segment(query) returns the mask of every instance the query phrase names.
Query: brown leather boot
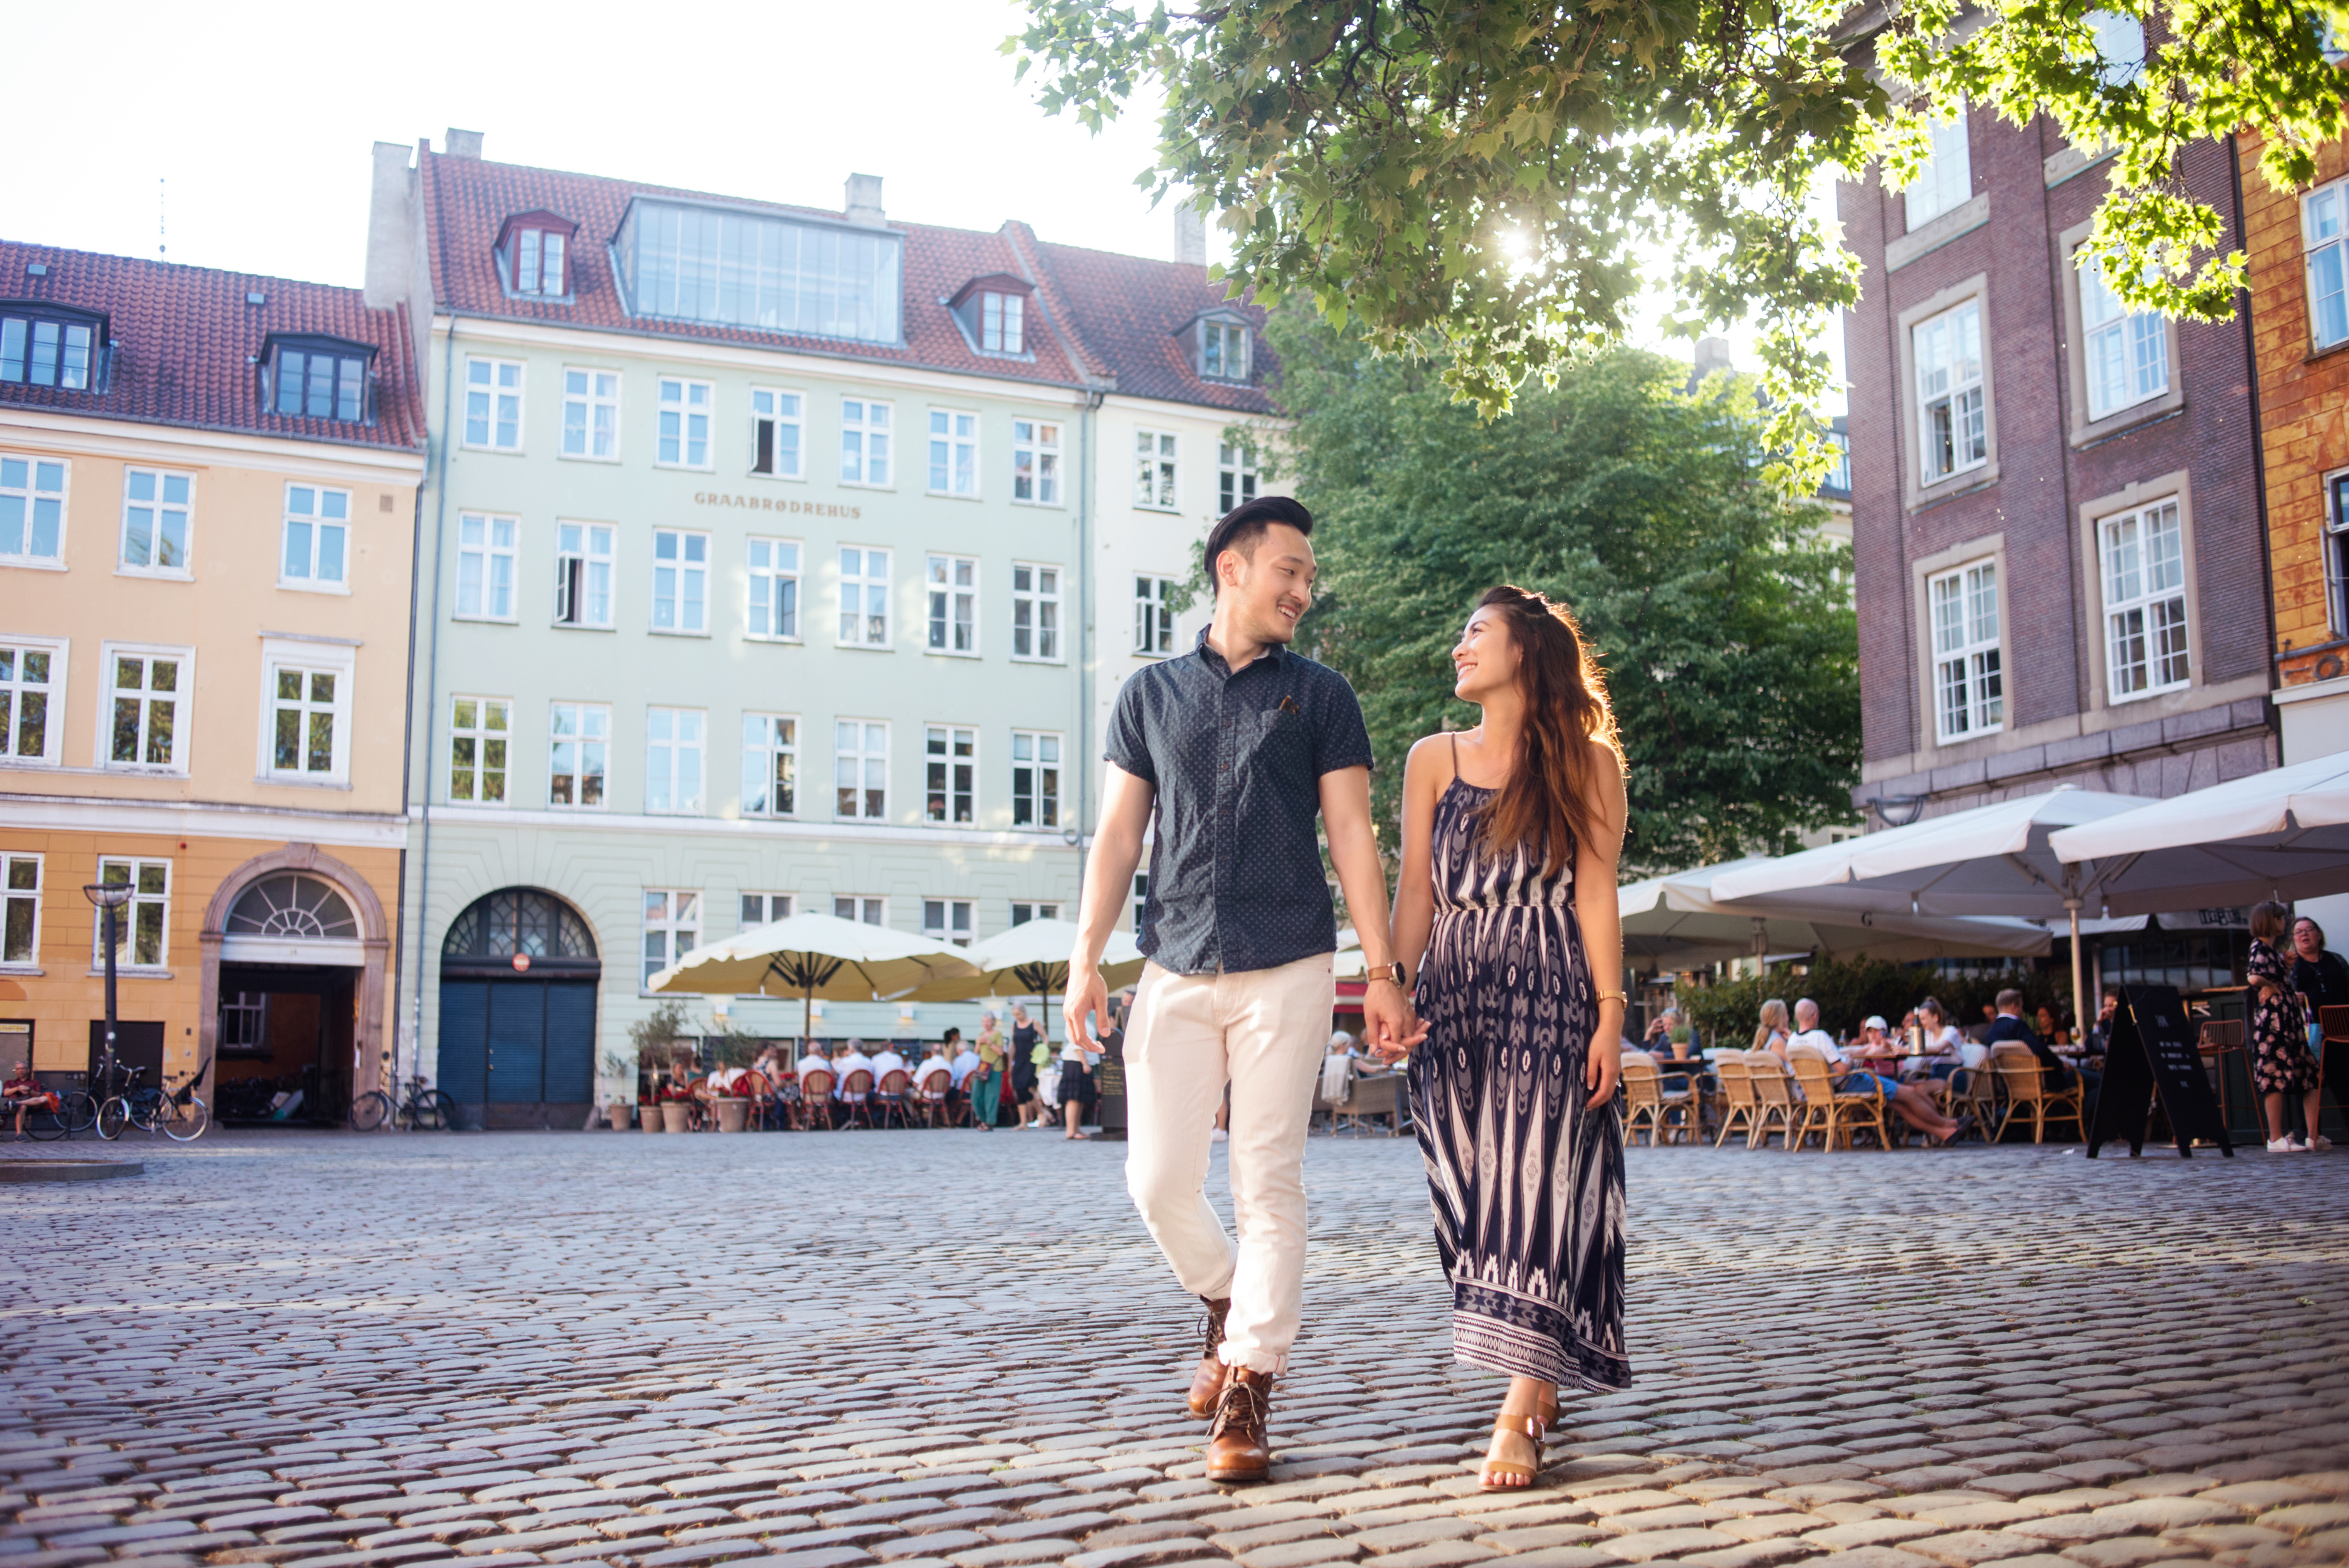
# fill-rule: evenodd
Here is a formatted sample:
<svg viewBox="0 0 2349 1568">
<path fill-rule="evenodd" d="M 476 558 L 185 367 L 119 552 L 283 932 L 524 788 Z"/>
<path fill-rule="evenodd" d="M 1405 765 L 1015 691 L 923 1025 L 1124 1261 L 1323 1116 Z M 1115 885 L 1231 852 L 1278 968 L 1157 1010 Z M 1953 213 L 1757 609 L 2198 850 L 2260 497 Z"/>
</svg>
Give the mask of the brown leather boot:
<svg viewBox="0 0 2349 1568">
<path fill-rule="evenodd" d="M 1268 1429 L 1269 1398 L 1275 1380 L 1273 1375 L 1236 1367 L 1230 1368 L 1218 1401 L 1207 1450 L 1207 1478 L 1222 1482 L 1260 1482 L 1268 1478 L 1270 1457 Z"/>
<path fill-rule="evenodd" d="M 1225 1336 L 1225 1325 L 1230 1304 L 1229 1298 L 1214 1299 L 1200 1297 L 1206 1311 L 1203 1357 L 1195 1370 L 1187 1398 L 1190 1413 L 1199 1420 L 1213 1418 L 1224 1380 L 1225 1369 L 1217 1356 Z"/>
</svg>

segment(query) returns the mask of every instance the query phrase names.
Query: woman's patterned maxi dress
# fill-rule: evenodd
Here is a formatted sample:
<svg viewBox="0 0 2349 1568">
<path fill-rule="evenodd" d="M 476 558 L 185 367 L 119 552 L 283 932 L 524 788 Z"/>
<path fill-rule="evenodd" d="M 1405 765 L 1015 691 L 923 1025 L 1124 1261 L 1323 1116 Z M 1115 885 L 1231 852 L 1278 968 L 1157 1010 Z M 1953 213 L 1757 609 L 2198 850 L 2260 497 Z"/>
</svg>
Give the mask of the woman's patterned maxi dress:
<svg viewBox="0 0 2349 1568">
<path fill-rule="evenodd" d="M 1477 810 L 1494 793 L 1454 779 L 1437 803 L 1431 834 L 1436 913 L 1416 997 L 1431 1033 L 1410 1064 L 1413 1112 L 1428 1172 L 1439 1255 L 1453 1286 L 1455 1358 L 1487 1370 L 1605 1392 L 1631 1384 L 1624 1341 L 1624 1171 L 1619 1094 L 1595 1114 L 1586 1111 L 1585 1064 L 1598 1006 L 1573 906 L 1573 857 L 1549 876 L 1521 849 L 1506 861 L 1480 858 Z"/>
</svg>

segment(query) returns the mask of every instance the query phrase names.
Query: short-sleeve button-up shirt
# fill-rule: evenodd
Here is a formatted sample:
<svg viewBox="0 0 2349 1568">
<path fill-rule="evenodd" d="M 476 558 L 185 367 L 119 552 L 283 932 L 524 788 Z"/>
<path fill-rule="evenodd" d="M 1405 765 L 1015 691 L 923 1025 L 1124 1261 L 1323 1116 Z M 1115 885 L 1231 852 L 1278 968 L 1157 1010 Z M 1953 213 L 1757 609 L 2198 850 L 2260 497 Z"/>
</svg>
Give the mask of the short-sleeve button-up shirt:
<svg viewBox="0 0 2349 1568">
<path fill-rule="evenodd" d="M 1107 734 L 1106 760 L 1154 787 L 1156 821 L 1139 945 L 1164 968 L 1185 975 L 1269 968 L 1335 949 L 1335 922 L 1315 828 L 1323 774 L 1372 764 L 1371 746 L 1355 693 L 1336 671 L 1276 645 L 1236 672 L 1207 645 L 1204 631 L 1194 653 L 1157 663 L 1129 678 L 1119 696 Z"/>
</svg>

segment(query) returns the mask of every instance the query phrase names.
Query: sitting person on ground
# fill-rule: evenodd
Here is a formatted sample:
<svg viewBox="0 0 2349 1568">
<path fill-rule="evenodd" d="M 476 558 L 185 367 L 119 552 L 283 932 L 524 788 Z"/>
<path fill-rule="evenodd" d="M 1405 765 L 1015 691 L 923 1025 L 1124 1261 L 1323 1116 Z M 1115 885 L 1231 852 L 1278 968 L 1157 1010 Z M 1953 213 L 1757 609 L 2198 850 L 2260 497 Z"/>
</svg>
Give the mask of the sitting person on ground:
<svg viewBox="0 0 2349 1568">
<path fill-rule="evenodd" d="M 1759 1024 L 1750 1048 L 1755 1050 L 1768 1050 L 1783 1057 L 1792 1032 L 1788 1008 L 1784 999 L 1771 998 L 1764 1002 L 1760 1009 Z"/>
<path fill-rule="evenodd" d="M 0 1086 L 0 1099 L 15 1114 L 15 1136 L 21 1140 L 26 1137 L 26 1121 L 28 1111 L 44 1109 L 54 1113 L 61 1109 L 61 1098 L 41 1084 L 26 1061 L 17 1061 L 4 1086 Z"/>
<path fill-rule="evenodd" d="M 2020 991 L 2009 987 L 1997 994 L 1994 1016 L 1984 1043 L 1992 1048 L 2002 1043 L 2021 1043 L 2029 1048 L 2043 1068 L 2042 1085 L 2050 1091 L 2060 1091 L 2079 1084 L 2084 1089 L 2084 1126 L 2093 1110 L 2102 1074 L 2066 1063 L 2021 1016 L 2024 998 Z"/>
<path fill-rule="evenodd" d="M 1908 1125 L 1925 1134 L 1935 1146 L 1948 1146 L 1964 1132 L 1971 1124 L 1970 1118 L 1951 1119 L 1942 1115 L 1924 1088 L 1913 1084 L 1900 1084 L 1884 1076 L 1853 1066 L 1846 1051 L 1820 1026 L 1817 1003 L 1804 997 L 1795 1004 L 1794 1021 L 1799 1027 L 1789 1042 L 1787 1055 L 1795 1046 L 1816 1049 L 1826 1058 L 1830 1078 L 1838 1095 L 1881 1093 L 1890 1109 Z"/>
</svg>

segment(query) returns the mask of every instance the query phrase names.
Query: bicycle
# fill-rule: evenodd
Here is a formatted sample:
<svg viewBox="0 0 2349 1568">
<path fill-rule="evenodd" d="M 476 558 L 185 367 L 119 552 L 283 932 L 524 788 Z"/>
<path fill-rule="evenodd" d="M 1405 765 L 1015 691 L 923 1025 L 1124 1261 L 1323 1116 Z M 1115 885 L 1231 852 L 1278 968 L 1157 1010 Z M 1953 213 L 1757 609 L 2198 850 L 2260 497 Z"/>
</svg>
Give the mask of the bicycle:
<svg viewBox="0 0 2349 1568">
<path fill-rule="evenodd" d="M 418 1077 L 403 1080 L 407 1093 L 405 1100 L 396 1103 L 391 1095 L 378 1088 L 355 1098 L 348 1120 L 354 1130 L 371 1131 L 390 1123 L 401 1130 L 446 1130 L 456 1127 L 457 1108 L 453 1099 L 442 1091 L 428 1088 L 425 1078 Z"/>
<path fill-rule="evenodd" d="M 210 1125 L 209 1106 L 195 1091 L 193 1077 L 169 1092 L 160 1088 L 142 1088 L 140 1083 L 144 1068 L 131 1068 L 124 1092 L 108 1099 L 98 1109 L 95 1122 L 101 1140 L 117 1140 L 127 1127 L 135 1126 L 152 1134 L 160 1132 L 180 1143 L 201 1137 Z"/>
</svg>

